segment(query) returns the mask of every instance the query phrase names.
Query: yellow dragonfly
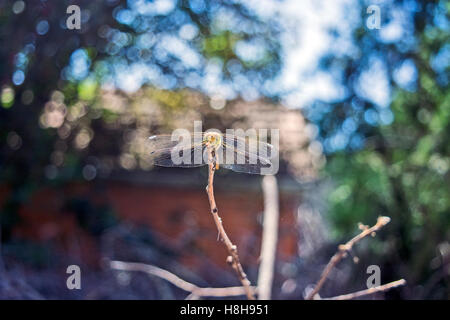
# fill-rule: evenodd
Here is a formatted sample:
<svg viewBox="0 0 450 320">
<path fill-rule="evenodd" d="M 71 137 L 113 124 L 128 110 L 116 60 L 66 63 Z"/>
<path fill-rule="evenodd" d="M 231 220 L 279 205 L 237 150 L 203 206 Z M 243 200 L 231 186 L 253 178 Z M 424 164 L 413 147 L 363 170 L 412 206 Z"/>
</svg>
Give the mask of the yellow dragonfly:
<svg viewBox="0 0 450 320">
<path fill-rule="evenodd" d="M 275 148 L 270 144 L 248 137 L 243 137 L 232 134 L 223 134 L 216 132 L 199 132 L 186 136 L 177 138 L 172 135 L 153 135 L 149 139 L 151 153 L 150 155 L 155 165 L 166 167 L 182 167 L 187 168 L 203 166 L 208 164 L 210 159 L 208 155 L 212 149 L 214 158 L 212 160 L 216 164 L 216 168 L 223 167 L 238 172 L 254 174 L 263 174 L 261 170 L 264 168 L 271 168 L 272 164 L 272 159 L 275 155 Z"/>
</svg>

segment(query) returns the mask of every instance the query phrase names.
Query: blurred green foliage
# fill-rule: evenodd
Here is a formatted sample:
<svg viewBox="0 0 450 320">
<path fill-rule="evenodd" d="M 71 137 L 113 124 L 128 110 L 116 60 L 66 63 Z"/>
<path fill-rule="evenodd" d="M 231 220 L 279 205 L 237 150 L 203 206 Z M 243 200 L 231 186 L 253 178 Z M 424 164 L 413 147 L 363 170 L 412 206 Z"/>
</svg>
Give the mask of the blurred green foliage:
<svg viewBox="0 0 450 320">
<path fill-rule="evenodd" d="M 66 24 L 66 9 L 73 1 L 17 1 L 0 1 L 0 154 L 0 180 L 10 189 L 1 210 L 2 241 L 10 240 L 11 228 L 20 221 L 18 214 L 20 208 L 38 188 L 48 184 L 59 185 L 86 178 L 86 172 L 118 164 L 127 131 L 113 137 L 111 128 L 124 119 L 123 110 L 118 110 L 101 100 L 101 93 L 111 84 L 130 92 L 148 84 L 151 97 L 167 110 L 169 116 L 173 110 L 187 107 L 180 89 L 187 88 L 202 91 L 221 90 L 209 87 L 209 82 L 203 80 L 212 69 L 220 84 L 226 85 L 234 96 L 246 91 L 249 85 L 260 91 L 266 81 L 275 76 L 280 68 L 280 46 L 278 37 L 279 29 L 276 21 L 264 21 L 240 2 L 225 0 L 218 1 L 188 0 L 161 1 L 121 0 L 94 1 L 83 0 L 76 3 L 81 9 L 81 30 L 68 30 Z M 150 129 L 146 114 L 140 110 L 133 114 L 133 119 L 123 125 L 130 130 Z M 237 51 L 240 45 L 259 49 L 263 54 L 255 57 L 242 55 Z M 113 160 L 105 164 L 99 155 L 110 156 Z"/>
<path fill-rule="evenodd" d="M 341 238 L 352 233 L 357 222 L 371 223 L 380 215 L 386 215 L 392 218 L 392 222 L 385 231 L 389 245 L 384 252 L 379 252 L 386 264 L 396 264 L 395 272 L 389 276 L 393 279 L 405 277 L 412 283 L 426 284 L 431 274 L 443 272 L 440 285 L 448 288 L 447 275 L 448 253 L 438 247 L 447 243 L 450 238 L 450 137 L 449 42 L 448 20 L 450 9 L 449 3 L 444 1 L 395 1 L 382 8 L 382 12 L 399 9 L 412 20 L 413 24 L 408 36 L 394 43 L 384 42 L 376 30 L 363 30 L 364 26 L 356 27 L 353 40 L 362 55 L 379 57 L 387 67 L 392 96 L 389 107 L 394 116 L 391 123 L 368 123 L 364 118 L 368 110 L 384 111 L 365 98 L 350 83 L 345 87 L 350 91 L 346 100 L 335 103 L 319 124 L 324 141 L 344 128 L 346 119 L 357 119 L 355 129 L 348 138 L 350 142 L 344 149 L 329 153 L 325 171 L 332 179 L 335 187 L 329 196 L 330 216 L 336 227 L 335 236 Z M 416 69 L 417 79 L 407 79 L 415 83 L 407 89 L 393 79 L 396 67 L 408 59 L 412 60 Z M 359 57 L 355 58 L 346 57 L 341 66 L 347 76 L 343 79 L 351 81 L 360 76 L 371 60 Z M 440 54 L 446 54 L 446 59 L 438 66 L 433 65 L 433 59 Z M 350 143 L 356 137 L 363 143 L 355 146 Z M 438 23 L 438 18 L 447 20 L 447 26 Z M 439 263 L 430 263 L 437 255 Z M 413 46 L 404 44 L 413 41 Z M 431 298 L 429 294 L 420 298 Z M 355 108 L 355 100 L 360 107 Z"/>
</svg>

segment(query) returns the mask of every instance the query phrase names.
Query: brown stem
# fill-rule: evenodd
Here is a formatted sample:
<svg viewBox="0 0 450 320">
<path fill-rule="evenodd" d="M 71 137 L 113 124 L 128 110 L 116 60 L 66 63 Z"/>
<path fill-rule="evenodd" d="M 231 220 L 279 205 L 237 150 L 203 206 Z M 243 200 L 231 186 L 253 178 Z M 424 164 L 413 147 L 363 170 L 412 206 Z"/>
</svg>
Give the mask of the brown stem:
<svg viewBox="0 0 450 320">
<path fill-rule="evenodd" d="M 275 265 L 278 233 L 279 209 L 279 199 L 277 181 L 276 177 L 273 175 L 265 175 L 262 181 L 262 186 L 264 198 L 263 228 L 259 271 L 257 283 L 258 285 L 258 300 L 270 300 L 271 296 L 273 278 Z"/>
<path fill-rule="evenodd" d="M 208 147 L 208 157 L 209 161 L 208 168 L 209 168 L 208 185 L 206 190 L 208 195 L 211 211 L 213 218 L 221 238 L 223 241 L 230 255 L 227 257 L 227 261 L 233 268 L 236 272 L 244 288 L 246 295 L 249 300 L 253 300 L 255 299 L 251 284 L 246 275 L 241 265 L 237 251 L 237 246 L 232 243 L 224 229 L 222 222 L 222 220 L 218 214 L 218 210 L 215 202 L 213 186 L 214 175 L 216 167 L 215 155 L 215 151 L 212 147 Z"/>
<path fill-rule="evenodd" d="M 354 293 L 346 294 L 329 298 L 325 298 L 324 300 L 349 300 L 363 296 L 369 295 L 378 292 L 384 292 L 397 287 L 402 286 L 406 284 L 406 281 L 403 279 L 402 279 L 382 285 L 355 292 Z"/>
<path fill-rule="evenodd" d="M 308 300 L 312 300 L 316 294 L 320 291 L 328 276 L 331 271 L 337 264 L 341 259 L 345 257 L 347 253 L 351 250 L 354 244 L 369 235 L 373 234 L 391 221 L 389 217 L 382 216 L 378 218 L 376 224 L 370 228 L 364 228 L 364 230 L 345 244 L 339 246 L 338 252 L 332 257 L 322 273 L 321 277 L 314 289 L 310 292 L 306 298 Z"/>
<path fill-rule="evenodd" d="M 176 275 L 164 269 L 148 264 L 119 261 L 110 261 L 110 265 L 111 269 L 115 270 L 131 272 L 143 272 L 153 276 L 155 276 L 165 280 L 171 283 L 177 287 L 185 291 L 190 292 L 189 299 L 203 297 L 222 297 L 241 296 L 247 294 L 242 286 L 236 287 L 210 288 L 201 287 L 182 279 Z"/>
</svg>

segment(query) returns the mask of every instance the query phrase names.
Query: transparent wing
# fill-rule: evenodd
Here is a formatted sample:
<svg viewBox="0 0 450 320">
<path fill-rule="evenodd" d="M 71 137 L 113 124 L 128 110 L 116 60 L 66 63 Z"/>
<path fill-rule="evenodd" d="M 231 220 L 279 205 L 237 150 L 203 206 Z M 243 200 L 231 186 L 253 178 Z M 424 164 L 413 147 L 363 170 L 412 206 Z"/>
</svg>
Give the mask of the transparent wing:
<svg viewBox="0 0 450 320">
<path fill-rule="evenodd" d="M 251 155 L 247 152 L 238 151 L 234 151 L 234 163 L 228 160 L 223 162 L 219 161 L 220 166 L 237 172 L 247 173 L 254 174 L 260 174 L 262 173 L 261 169 L 266 168 L 270 168 L 272 164 L 271 161 L 257 155 L 255 160 L 255 155 Z"/>
<path fill-rule="evenodd" d="M 266 168 L 270 168 L 272 165 L 271 158 L 275 155 L 273 146 L 267 143 L 250 138 L 245 138 L 232 135 L 225 135 L 223 143 L 223 153 L 219 152 L 222 158 L 219 155 L 219 162 L 220 166 L 234 171 L 253 174 L 262 174 L 261 169 Z"/>
<path fill-rule="evenodd" d="M 191 137 L 180 137 L 180 139 L 174 141 L 172 135 L 157 135 L 149 137 L 150 156 L 155 165 L 167 167 L 198 167 L 206 164 L 203 157 L 206 147 L 203 142 L 193 142 Z"/>
<path fill-rule="evenodd" d="M 256 138 L 250 137 L 243 137 L 235 135 L 229 134 L 225 134 L 223 141 L 229 148 L 230 146 L 234 149 L 243 153 L 247 153 L 250 155 L 257 155 L 266 159 L 269 160 L 275 156 L 276 156 L 277 150 L 271 144 L 261 141 L 257 140 Z"/>
</svg>

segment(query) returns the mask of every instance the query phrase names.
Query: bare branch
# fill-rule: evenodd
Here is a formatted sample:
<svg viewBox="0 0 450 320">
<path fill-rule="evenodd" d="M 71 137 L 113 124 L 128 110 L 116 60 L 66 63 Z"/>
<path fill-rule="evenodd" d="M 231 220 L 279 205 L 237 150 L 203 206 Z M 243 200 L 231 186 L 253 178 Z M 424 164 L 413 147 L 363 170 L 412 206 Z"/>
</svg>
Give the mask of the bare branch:
<svg viewBox="0 0 450 320">
<path fill-rule="evenodd" d="M 237 296 L 246 295 L 246 290 L 242 287 L 207 288 L 203 288 L 182 279 L 176 275 L 164 269 L 148 264 L 117 261 L 110 261 L 110 265 L 111 269 L 130 272 L 143 272 L 150 275 L 158 277 L 167 281 L 179 288 L 183 290 L 191 293 L 188 297 L 188 299 L 194 299 L 200 297 L 218 297 Z"/>
<path fill-rule="evenodd" d="M 264 197 L 263 236 L 262 234 L 261 257 L 258 280 L 258 299 L 263 300 L 269 300 L 271 297 L 272 282 L 273 278 L 278 234 L 278 218 L 279 220 L 278 191 L 277 180 L 275 176 L 268 176 L 263 177 L 262 186 Z"/>
<path fill-rule="evenodd" d="M 349 300 L 368 295 L 378 292 L 384 292 L 397 287 L 402 286 L 406 284 L 406 281 L 403 279 L 402 279 L 382 285 L 364 290 L 358 291 L 353 293 L 347 294 L 342 295 L 329 298 L 324 298 L 324 300 Z"/>
<path fill-rule="evenodd" d="M 306 298 L 308 300 L 312 300 L 322 287 L 332 269 L 339 263 L 341 259 L 345 257 L 347 253 L 352 249 L 353 245 L 362 239 L 369 235 L 373 234 L 380 229 L 390 222 L 390 218 L 386 216 L 379 216 L 376 224 L 370 228 L 363 226 L 363 231 L 345 244 L 339 246 L 338 252 L 334 255 L 332 257 L 322 273 L 321 277 L 314 289 L 310 292 Z"/>
<path fill-rule="evenodd" d="M 212 215 L 217 228 L 219 232 L 221 238 L 227 248 L 230 255 L 227 257 L 227 261 L 233 268 L 236 272 L 245 290 L 247 298 L 251 300 L 255 299 L 253 291 L 251 284 L 246 275 L 241 265 L 237 251 L 237 246 L 232 243 L 227 234 L 223 226 L 222 221 L 218 214 L 218 210 L 215 202 L 213 186 L 214 175 L 216 167 L 215 155 L 215 151 L 212 147 L 208 147 L 209 169 L 208 181 L 208 185 L 206 189 L 208 196 Z"/>
<path fill-rule="evenodd" d="M 0 222 L 0 276 L 4 271 L 4 265 L 3 258 L 2 243 L 1 238 L 2 240 L 2 226 Z"/>
</svg>

